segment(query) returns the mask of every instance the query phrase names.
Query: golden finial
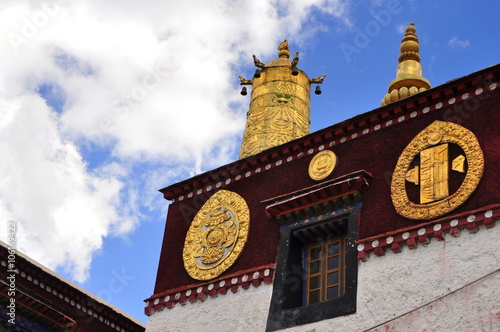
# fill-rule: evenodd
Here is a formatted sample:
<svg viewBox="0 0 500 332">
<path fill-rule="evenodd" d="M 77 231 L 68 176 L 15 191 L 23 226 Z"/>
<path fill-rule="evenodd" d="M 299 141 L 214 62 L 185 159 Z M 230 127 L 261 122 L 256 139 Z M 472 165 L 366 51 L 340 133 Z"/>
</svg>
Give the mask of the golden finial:
<svg viewBox="0 0 500 332">
<path fill-rule="evenodd" d="M 288 46 L 288 42 L 286 38 L 285 40 L 278 45 L 279 55 L 280 58 L 284 58 L 289 59 L 290 55 L 289 47 Z"/>
<path fill-rule="evenodd" d="M 402 40 L 400 48 L 401 53 L 398 59 L 399 63 L 397 69 L 397 77 L 389 85 L 388 92 L 382 101 L 382 106 L 426 90 L 430 88 L 430 82 L 422 76 L 422 69 L 420 61 L 418 37 L 416 34 L 415 23 L 410 23 Z"/>
</svg>

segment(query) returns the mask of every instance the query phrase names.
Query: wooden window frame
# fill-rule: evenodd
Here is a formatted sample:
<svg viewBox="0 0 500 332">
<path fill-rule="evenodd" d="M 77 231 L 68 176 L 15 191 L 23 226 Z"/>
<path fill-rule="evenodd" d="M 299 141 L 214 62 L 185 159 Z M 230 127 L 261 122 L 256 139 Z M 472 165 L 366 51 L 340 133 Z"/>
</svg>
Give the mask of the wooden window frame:
<svg viewBox="0 0 500 332">
<path fill-rule="evenodd" d="M 304 251 L 304 265 L 303 263 L 305 285 L 304 289 L 303 304 L 306 305 L 314 304 L 311 303 L 310 294 L 313 291 L 320 290 L 319 301 L 313 302 L 316 303 L 322 302 L 343 296 L 345 294 L 346 276 L 347 262 L 346 264 L 347 246 L 347 235 L 336 237 L 336 238 L 318 242 L 305 246 Z M 334 243 L 338 243 L 338 253 L 329 256 L 329 246 Z M 319 247 L 321 249 L 318 259 L 311 260 L 311 250 Z M 338 266 L 332 269 L 329 268 L 329 259 L 338 256 Z M 311 274 L 311 262 L 319 262 L 320 267 L 318 272 Z M 319 276 L 319 287 L 311 290 L 311 279 Z M 329 284 L 329 275 L 332 273 L 338 273 L 337 282 L 334 284 Z M 336 296 L 329 298 L 329 288 L 335 287 L 336 285 L 338 288 Z"/>
</svg>

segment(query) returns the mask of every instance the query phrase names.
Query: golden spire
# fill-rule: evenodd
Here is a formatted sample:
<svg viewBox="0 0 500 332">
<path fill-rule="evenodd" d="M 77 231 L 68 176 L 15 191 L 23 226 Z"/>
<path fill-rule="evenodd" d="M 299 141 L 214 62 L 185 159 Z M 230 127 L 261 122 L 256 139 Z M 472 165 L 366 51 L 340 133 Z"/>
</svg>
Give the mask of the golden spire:
<svg viewBox="0 0 500 332">
<path fill-rule="evenodd" d="M 398 59 L 399 63 L 397 69 L 397 77 L 389 85 L 388 92 L 382 101 L 382 106 L 426 90 L 430 88 L 430 82 L 422 76 L 422 68 L 420 62 L 418 36 L 415 34 L 416 30 L 413 22 L 406 28 L 406 32 L 401 44 L 400 49 L 401 53 Z"/>
<path fill-rule="evenodd" d="M 240 159 L 256 154 L 262 151 L 306 135 L 310 132 L 310 87 L 311 83 L 321 84 L 325 76 L 311 79 L 301 70 L 297 66 L 299 59 L 297 51 L 294 58 L 291 62 L 287 39 L 278 45 L 279 59 L 271 61 L 266 65 L 253 56 L 255 65 L 257 69 L 251 81 L 240 76 L 240 85 L 252 85 L 251 101 L 247 115 L 247 122 L 240 151 Z M 242 87 L 242 95 L 247 95 L 246 87 Z M 320 94 L 319 85 L 316 89 L 316 94 Z"/>
</svg>

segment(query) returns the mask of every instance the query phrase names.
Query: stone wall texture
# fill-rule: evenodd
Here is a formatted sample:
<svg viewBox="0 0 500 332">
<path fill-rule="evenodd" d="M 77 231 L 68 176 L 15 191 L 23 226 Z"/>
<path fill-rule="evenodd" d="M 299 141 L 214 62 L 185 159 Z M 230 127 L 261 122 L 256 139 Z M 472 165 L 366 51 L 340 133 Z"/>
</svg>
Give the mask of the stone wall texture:
<svg viewBox="0 0 500 332">
<path fill-rule="evenodd" d="M 427 246 L 420 245 L 415 249 L 403 248 L 401 253 L 396 254 L 389 250 L 381 257 L 373 255 L 367 262 L 359 262 L 358 281 L 357 310 L 355 314 L 295 327 L 286 330 L 315 332 L 330 331 L 500 331 L 500 253 L 497 242 L 500 234 L 500 226 L 487 229 L 481 225 L 478 232 L 472 234 L 465 230 L 457 237 L 446 235 L 445 241 L 432 240 Z M 257 288 L 251 286 L 248 290 L 241 289 L 235 294 L 229 292 L 216 298 L 209 298 L 205 301 L 178 305 L 171 309 L 165 309 L 149 317 L 147 332 L 158 331 L 264 331 L 272 292 L 272 285 L 262 285 Z"/>
<path fill-rule="evenodd" d="M 246 290 L 241 289 L 236 293 L 229 292 L 224 295 L 220 295 L 215 298 L 209 298 L 203 302 L 199 301 L 192 303 L 188 302 L 184 305 L 177 304 L 175 307 L 157 312 L 149 317 L 146 332 L 179 332 L 183 331 L 190 332 L 209 332 L 213 331 L 224 332 L 235 332 L 264 331 L 266 323 L 272 289 L 272 284 L 263 284 L 258 287 L 251 286 Z"/>
</svg>

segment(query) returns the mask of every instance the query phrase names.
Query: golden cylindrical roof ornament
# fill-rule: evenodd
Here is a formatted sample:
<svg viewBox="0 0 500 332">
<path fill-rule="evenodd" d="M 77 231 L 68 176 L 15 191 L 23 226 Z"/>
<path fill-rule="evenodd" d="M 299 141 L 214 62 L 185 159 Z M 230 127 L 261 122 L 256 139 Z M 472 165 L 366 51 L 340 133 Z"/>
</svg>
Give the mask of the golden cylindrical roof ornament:
<svg viewBox="0 0 500 332">
<path fill-rule="evenodd" d="M 253 155 L 272 147 L 277 146 L 308 134 L 310 130 L 310 89 L 311 83 L 321 83 L 326 75 L 312 80 L 301 70 L 297 66 L 298 60 L 298 51 L 292 61 L 289 60 L 290 56 L 287 39 L 278 45 L 279 59 L 271 61 L 268 65 L 263 64 L 254 55 L 254 62 L 257 68 L 253 80 L 247 80 L 240 76 L 241 85 L 251 85 L 252 89 L 249 109 L 247 115 L 247 121 L 240 151 L 240 159 Z M 246 94 L 246 88 L 244 87 L 241 94 Z"/>
</svg>

